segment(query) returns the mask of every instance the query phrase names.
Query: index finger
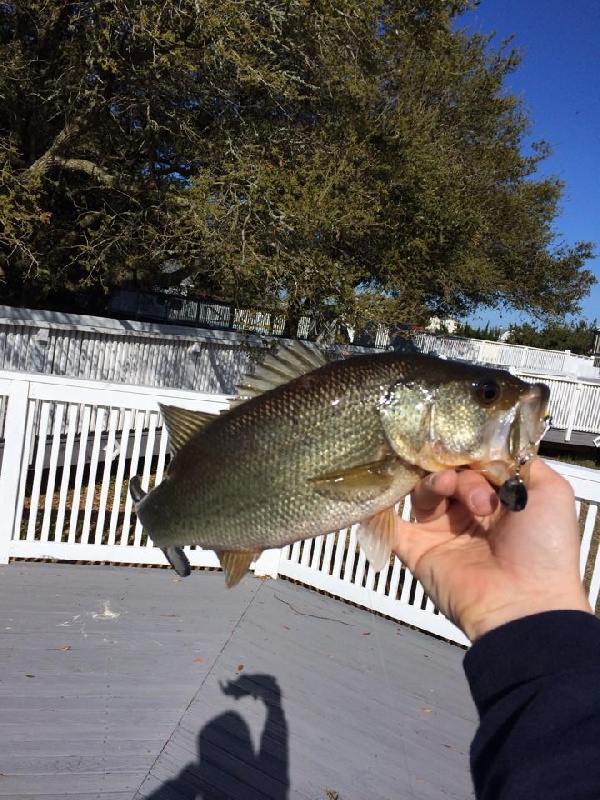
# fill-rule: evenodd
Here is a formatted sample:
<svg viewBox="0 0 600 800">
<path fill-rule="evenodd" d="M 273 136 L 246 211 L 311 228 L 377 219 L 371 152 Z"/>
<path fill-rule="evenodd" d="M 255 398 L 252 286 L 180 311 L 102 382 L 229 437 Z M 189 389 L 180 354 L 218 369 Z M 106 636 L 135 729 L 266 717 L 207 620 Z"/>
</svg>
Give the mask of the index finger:
<svg viewBox="0 0 600 800">
<path fill-rule="evenodd" d="M 451 501 L 457 501 L 461 503 L 476 516 L 487 516 L 493 513 L 499 505 L 498 497 L 494 489 L 482 475 L 472 470 L 465 469 L 460 471 L 448 470 L 431 474 L 422 479 L 413 491 L 412 498 L 414 512 L 418 521 L 429 521 L 438 518 L 447 512 Z"/>
<path fill-rule="evenodd" d="M 458 481 L 458 473 L 453 470 L 445 470 L 438 473 L 431 473 L 418 482 L 411 495 L 413 511 L 418 521 L 437 518 L 447 511 L 448 499 L 454 494 Z"/>
</svg>

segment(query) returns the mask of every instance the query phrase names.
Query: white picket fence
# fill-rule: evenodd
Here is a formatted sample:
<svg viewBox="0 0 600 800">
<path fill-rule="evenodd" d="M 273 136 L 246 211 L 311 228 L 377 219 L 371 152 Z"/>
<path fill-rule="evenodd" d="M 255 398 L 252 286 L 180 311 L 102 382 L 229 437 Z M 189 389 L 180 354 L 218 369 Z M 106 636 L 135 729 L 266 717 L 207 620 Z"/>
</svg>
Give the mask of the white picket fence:
<svg viewBox="0 0 600 800">
<path fill-rule="evenodd" d="M 433 353 L 451 359 L 456 359 L 523 371 L 560 374 L 574 377 L 600 379 L 600 368 L 596 367 L 592 356 L 582 356 L 566 351 L 549 350 L 489 340 L 479 340 L 461 337 L 438 335 L 422 332 L 414 335 L 414 341 L 420 352 Z"/>
<path fill-rule="evenodd" d="M 158 410 L 157 401 L 215 413 L 228 406 L 228 397 L 169 389 L 160 390 L 41 375 L 0 371 L 0 411 L 5 424 L 0 472 L 0 564 L 14 558 L 153 564 L 165 564 L 161 551 L 154 547 L 136 520 L 127 488 L 130 475 L 139 474 L 146 489 L 162 480 L 168 453 L 167 435 Z M 463 634 L 437 611 L 419 584 L 397 558 L 379 575 L 372 570 L 357 546 L 354 528 L 266 552 L 253 564 L 256 575 L 285 576 L 457 642 L 466 643 Z M 600 589 L 599 519 L 600 473 L 593 470 L 557 465 L 575 487 L 583 529 L 582 550 L 582 573 L 588 576 L 591 603 L 596 606 Z M 187 549 L 192 566 L 219 567 L 214 552 L 191 546 Z M 408 499 L 400 510 L 405 519 L 411 514 Z"/>
<path fill-rule="evenodd" d="M 110 319 L 103 317 L 34 310 L 0 306 L 0 369 L 66 376 L 126 384 L 180 388 L 209 393 L 231 393 L 248 366 L 250 347 L 261 347 L 260 337 L 233 332 Z"/>
<path fill-rule="evenodd" d="M 0 369 L 67 376 L 118 383 L 194 390 L 207 393 L 232 393 L 248 367 L 252 348 L 256 355 L 263 345 L 260 337 L 227 331 L 216 331 L 154 324 L 0 306 Z M 416 343 L 424 352 L 434 351 L 447 357 L 507 365 L 528 380 L 541 380 L 550 386 L 554 427 L 565 430 L 565 440 L 569 441 L 574 430 L 600 436 L 600 381 L 560 375 L 568 365 L 566 359 L 571 359 L 572 372 L 590 370 L 591 360 L 561 352 L 540 350 L 460 338 L 417 334 Z M 555 373 L 547 372 L 553 366 Z"/>
<path fill-rule="evenodd" d="M 570 441 L 573 430 L 593 434 L 599 434 L 596 446 L 600 446 L 600 382 L 589 380 L 542 374 L 538 372 L 519 370 L 515 374 L 529 382 L 543 382 L 550 388 L 550 408 L 552 420 L 552 427 L 565 431 L 565 441 Z"/>
</svg>

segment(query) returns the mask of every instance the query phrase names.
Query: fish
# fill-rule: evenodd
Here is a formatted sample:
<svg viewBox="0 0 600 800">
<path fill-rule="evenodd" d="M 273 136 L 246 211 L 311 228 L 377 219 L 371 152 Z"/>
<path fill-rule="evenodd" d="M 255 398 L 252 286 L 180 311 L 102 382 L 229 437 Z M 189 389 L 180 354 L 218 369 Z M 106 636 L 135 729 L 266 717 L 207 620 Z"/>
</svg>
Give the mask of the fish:
<svg viewBox="0 0 600 800">
<path fill-rule="evenodd" d="M 181 576 L 191 571 L 183 546 L 195 545 L 216 551 L 230 588 L 239 582 L 260 552 L 350 527 L 358 522 L 357 539 L 372 567 L 378 571 L 388 564 L 396 536 L 396 505 L 425 474 L 453 467 L 479 470 L 493 486 L 502 488 L 503 503 L 516 509 L 525 505 L 527 462 L 536 455 L 540 440 L 548 426 L 549 387 L 540 383 L 528 383 L 505 371 L 421 354 L 392 351 L 328 360 L 321 349 L 296 341 L 267 356 L 251 376 L 245 378 L 229 409 L 218 416 L 166 405 L 159 406 L 168 431 L 172 455 L 165 480 L 146 494 L 137 475 L 131 478 L 130 491 L 140 524 Z"/>
</svg>

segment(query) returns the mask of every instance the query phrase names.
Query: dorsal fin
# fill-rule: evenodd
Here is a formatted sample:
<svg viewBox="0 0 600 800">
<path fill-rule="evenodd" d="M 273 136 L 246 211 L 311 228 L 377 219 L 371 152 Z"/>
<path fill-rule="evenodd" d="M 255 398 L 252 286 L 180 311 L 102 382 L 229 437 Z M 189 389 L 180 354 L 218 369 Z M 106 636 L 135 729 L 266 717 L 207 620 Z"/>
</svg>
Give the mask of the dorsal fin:
<svg viewBox="0 0 600 800">
<path fill-rule="evenodd" d="M 195 434 L 216 418 L 215 415 L 204 412 L 194 411 L 171 406 L 164 405 L 159 403 L 159 407 L 168 431 L 171 449 L 173 455 L 179 451 L 184 445 L 192 439 Z"/>
<path fill-rule="evenodd" d="M 280 345 L 275 353 L 269 353 L 261 363 L 257 364 L 252 375 L 245 376 L 241 384 L 236 387 L 238 393 L 230 405 L 231 407 L 286 383 L 328 363 L 328 359 L 322 351 L 314 345 L 300 341 L 296 341 Z"/>
</svg>

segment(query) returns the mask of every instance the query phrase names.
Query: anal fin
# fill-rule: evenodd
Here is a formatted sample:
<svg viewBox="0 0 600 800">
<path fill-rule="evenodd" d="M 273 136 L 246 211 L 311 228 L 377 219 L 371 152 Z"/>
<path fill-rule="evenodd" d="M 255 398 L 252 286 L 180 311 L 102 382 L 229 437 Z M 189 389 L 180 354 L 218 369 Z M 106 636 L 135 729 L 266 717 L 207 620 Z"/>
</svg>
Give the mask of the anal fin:
<svg viewBox="0 0 600 800">
<path fill-rule="evenodd" d="M 397 515 L 394 508 L 390 507 L 367 519 L 362 521 L 357 530 L 357 538 L 370 564 L 376 572 L 381 571 L 389 562 L 391 553 L 395 545 L 397 533 Z"/>
<path fill-rule="evenodd" d="M 215 551 L 219 559 L 226 577 L 226 586 L 230 588 L 236 585 L 244 576 L 253 560 L 260 555 L 260 551 L 255 551 L 251 552 L 245 551 L 219 551 Z"/>
</svg>

